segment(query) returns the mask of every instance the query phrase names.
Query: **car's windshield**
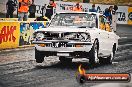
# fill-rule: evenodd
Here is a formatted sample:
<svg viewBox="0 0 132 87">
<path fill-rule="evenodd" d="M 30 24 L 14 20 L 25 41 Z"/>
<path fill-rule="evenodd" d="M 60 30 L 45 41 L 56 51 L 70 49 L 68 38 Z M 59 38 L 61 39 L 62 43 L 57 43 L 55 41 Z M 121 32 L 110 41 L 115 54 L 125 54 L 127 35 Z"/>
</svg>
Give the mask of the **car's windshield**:
<svg viewBox="0 0 132 87">
<path fill-rule="evenodd" d="M 51 27 L 56 26 L 68 26 L 83 27 L 97 27 L 97 18 L 96 14 L 81 13 L 59 13 L 61 14 L 56 14 L 52 20 L 50 24 Z"/>
</svg>

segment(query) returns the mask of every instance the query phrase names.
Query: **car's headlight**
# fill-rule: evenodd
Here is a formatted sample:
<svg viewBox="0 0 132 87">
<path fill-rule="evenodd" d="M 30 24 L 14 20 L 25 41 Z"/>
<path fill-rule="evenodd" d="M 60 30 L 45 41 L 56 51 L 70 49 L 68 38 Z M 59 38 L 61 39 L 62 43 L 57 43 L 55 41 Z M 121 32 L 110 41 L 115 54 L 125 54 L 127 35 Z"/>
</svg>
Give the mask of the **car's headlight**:
<svg viewBox="0 0 132 87">
<path fill-rule="evenodd" d="M 36 35 L 36 39 L 39 40 L 43 40 L 44 36 L 44 34 L 42 33 L 37 33 Z"/>
<path fill-rule="evenodd" d="M 91 40 L 90 34 L 88 33 L 80 33 L 79 36 L 80 41 L 85 41 L 90 42 Z"/>
</svg>

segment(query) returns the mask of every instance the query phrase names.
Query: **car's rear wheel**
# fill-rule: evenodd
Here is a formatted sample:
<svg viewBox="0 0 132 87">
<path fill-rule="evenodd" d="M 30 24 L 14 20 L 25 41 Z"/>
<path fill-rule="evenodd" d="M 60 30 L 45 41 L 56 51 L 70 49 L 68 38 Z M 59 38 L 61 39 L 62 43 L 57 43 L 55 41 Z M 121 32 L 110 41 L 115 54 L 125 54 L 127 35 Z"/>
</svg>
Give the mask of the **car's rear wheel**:
<svg viewBox="0 0 132 87">
<path fill-rule="evenodd" d="M 69 63 L 73 62 L 72 61 L 72 58 L 67 58 L 62 56 L 60 57 L 59 58 L 60 62 L 64 64 Z"/>
<path fill-rule="evenodd" d="M 114 59 L 115 54 L 116 50 L 116 45 L 113 45 L 112 51 L 110 55 L 106 58 L 99 57 L 101 58 L 99 58 L 99 63 L 102 64 L 112 64 L 112 62 Z"/>
<path fill-rule="evenodd" d="M 97 40 L 96 39 L 92 47 L 92 48 L 89 53 L 89 63 L 91 64 L 95 64 L 99 62 L 98 56 L 99 44 Z"/>
<path fill-rule="evenodd" d="M 39 51 L 35 48 L 35 58 L 37 63 L 42 63 L 44 60 L 44 56 L 43 52 Z"/>
</svg>

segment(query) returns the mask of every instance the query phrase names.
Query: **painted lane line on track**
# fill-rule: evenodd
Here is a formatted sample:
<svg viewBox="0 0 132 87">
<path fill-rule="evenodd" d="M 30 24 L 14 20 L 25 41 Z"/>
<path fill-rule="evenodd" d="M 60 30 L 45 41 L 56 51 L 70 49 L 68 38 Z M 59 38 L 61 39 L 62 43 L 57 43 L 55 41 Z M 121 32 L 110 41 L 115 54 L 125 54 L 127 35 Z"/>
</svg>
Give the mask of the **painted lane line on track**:
<svg viewBox="0 0 132 87">
<path fill-rule="evenodd" d="M 124 46 L 122 47 L 127 46 L 132 46 L 132 44 L 122 44 L 124 45 L 120 45 L 117 47 L 121 47 Z"/>
<path fill-rule="evenodd" d="M 112 62 L 112 64 L 118 64 L 120 62 Z"/>
<path fill-rule="evenodd" d="M 120 39 L 127 39 L 129 37 L 120 37 Z"/>
<path fill-rule="evenodd" d="M 18 51 L 29 50 L 35 48 L 33 47 L 26 47 L 22 48 L 18 48 L 10 49 L 0 50 L 0 53 L 5 52 Z"/>
<path fill-rule="evenodd" d="M 119 52 L 116 52 L 116 55 L 128 53 L 132 53 L 132 51 L 127 49 L 128 50 L 123 50 Z"/>
</svg>

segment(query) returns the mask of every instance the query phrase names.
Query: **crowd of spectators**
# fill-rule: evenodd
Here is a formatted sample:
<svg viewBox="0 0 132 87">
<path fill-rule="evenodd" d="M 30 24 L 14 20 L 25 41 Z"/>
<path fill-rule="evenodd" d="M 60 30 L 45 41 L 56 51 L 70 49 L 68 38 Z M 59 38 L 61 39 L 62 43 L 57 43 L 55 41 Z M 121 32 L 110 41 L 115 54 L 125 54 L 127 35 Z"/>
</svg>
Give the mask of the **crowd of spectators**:
<svg viewBox="0 0 132 87">
<path fill-rule="evenodd" d="M 16 9 L 17 11 L 18 21 L 27 21 L 28 17 L 31 18 L 35 18 L 36 17 L 35 12 L 36 14 L 36 6 L 34 2 L 34 0 L 18 0 L 18 3 L 14 3 L 16 2 L 12 0 L 8 0 L 6 4 L 6 18 L 13 18 L 13 14 Z M 41 11 L 42 9 L 42 16 L 41 16 L 38 18 L 35 19 L 44 20 L 45 16 L 49 19 L 51 19 L 51 17 L 53 14 L 54 10 L 52 9 L 56 8 L 56 3 L 55 5 L 54 0 L 50 0 L 49 4 L 48 5 L 44 4 L 46 5 L 42 6 Z M 45 12 L 43 11 L 46 10 Z"/>
<path fill-rule="evenodd" d="M 21 20 L 26 21 L 27 21 L 28 17 L 30 18 L 34 18 L 36 17 L 35 12 L 36 14 L 36 6 L 34 2 L 34 0 L 18 0 L 18 4 L 15 2 L 16 0 L 15 1 L 9 0 L 8 1 L 6 4 L 6 8 L 7 12 L 6 14 L 6 18 L 13 18 L 13 13 L 16 9 L 17 10 L 18 16 L 18 21 L 23 21 Z M 38 17 L 36 20 L 44 20 L 45 15 L 48 19 L 52 19 L 51 18 L 54 13 L 54 8 L 56 8 L 56 4 L 55 4 L 54 0 L 50 0 L 49 4 L 47 5 L 48 4 L 44 4 L 44 7 L 43 5 L 41 9 L 42 13 L 42 16 Z M 115 6 L 111 6 L 108 8 L 106 8 L 103 14 L 107 17 L 110 22 L 112 19 L 112 13 L 113 15 L 118 8 L 116 5 Z M 76 3 L 76 4 L 73 9 L 73 11 L 82 12 L 82 5 L 79 4 L 81 3 Z M 94 3 L 91 8 L 90 10 L 89 8 L 89 12 L 97 12 L 95 5 Z"/>
</svg>

